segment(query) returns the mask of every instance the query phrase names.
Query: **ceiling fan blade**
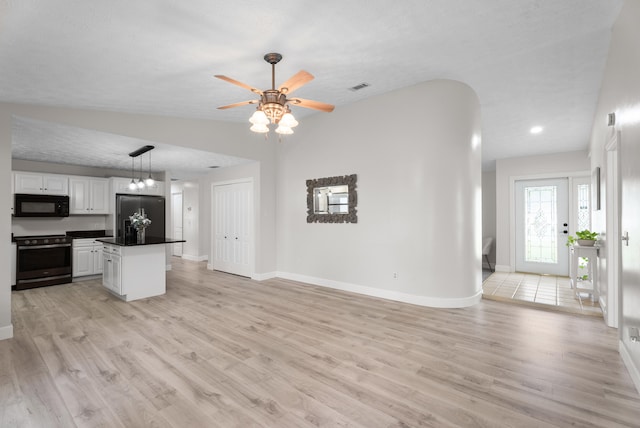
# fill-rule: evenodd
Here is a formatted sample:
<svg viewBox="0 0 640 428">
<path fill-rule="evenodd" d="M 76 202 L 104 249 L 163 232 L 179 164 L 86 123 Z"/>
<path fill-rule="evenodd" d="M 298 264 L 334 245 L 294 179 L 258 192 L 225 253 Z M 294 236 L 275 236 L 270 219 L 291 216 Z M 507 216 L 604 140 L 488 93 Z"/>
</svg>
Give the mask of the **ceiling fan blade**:
<svg viewBox="0 0 640 428">
<path fill-rule="evenodd" d="M 218 109 L 227 109 L 245 105 L 252 104 L 256 104 L 260 101 L 256 100 L 251 100 L 249 101 L 245 101 L 232 104 L 218 107 Z"/>
<path fill-rule="evenodd" d="M 314 76 L 307 71 L 301 70 L 282 84 L 279 86 L 278 90 L 286 94 L 289 94 L 314 79 Z"/>
<path fill-rule="evenodd" d="M 329 104 L 325 103 L 316 101 L 297 98 L 293 99 L 289 99 L 288 101 L 293 104 L 301 107 L 313 109 L 322 111 L 327 112 L 332 112 L 336 106 Z"/>
<path fill-rule="evenodd" d="M 249 90 L 253 92 L 258 94 L 262 94 L 262 91 L 256 88 L 255 88 L 243 83 L 236 80 L 223 75 L 215 75 L 215 77 L 230 83 L 241 87 Z"/>
</svg>

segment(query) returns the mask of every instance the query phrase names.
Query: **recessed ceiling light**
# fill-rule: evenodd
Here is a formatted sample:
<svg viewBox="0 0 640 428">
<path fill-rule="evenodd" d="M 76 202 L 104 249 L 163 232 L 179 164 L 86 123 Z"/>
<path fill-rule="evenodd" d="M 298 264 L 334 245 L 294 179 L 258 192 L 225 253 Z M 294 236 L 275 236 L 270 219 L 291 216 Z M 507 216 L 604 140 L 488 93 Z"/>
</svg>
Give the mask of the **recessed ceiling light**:
<svg viewBox="0 0 640 428">
<path fill-rule="evenodd" d="M 538 134 L 542 132 L 543 130 L 544 129 L 540 126 L 535 126 L 531 128 L 530 131 L 533 134 Z"/>
</svg>

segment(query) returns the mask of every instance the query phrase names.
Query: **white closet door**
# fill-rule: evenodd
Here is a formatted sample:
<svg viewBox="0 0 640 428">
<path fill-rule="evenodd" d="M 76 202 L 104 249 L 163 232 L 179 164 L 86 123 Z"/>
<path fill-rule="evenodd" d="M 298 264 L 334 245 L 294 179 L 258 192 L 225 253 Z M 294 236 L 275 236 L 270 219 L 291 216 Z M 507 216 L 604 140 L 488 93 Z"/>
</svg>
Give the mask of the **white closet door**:
<svg viewBox="0 0 640 428">
<path fill-rule="evenodd" d="M 252 186 L 250 182 L 214 186 L 214 206 L 212 211 L 214 215 L 214 258 L 213 269 L 244 276 L 251 276 L 252 272 L 251 263 L 252 233 Z"/>
</svg>

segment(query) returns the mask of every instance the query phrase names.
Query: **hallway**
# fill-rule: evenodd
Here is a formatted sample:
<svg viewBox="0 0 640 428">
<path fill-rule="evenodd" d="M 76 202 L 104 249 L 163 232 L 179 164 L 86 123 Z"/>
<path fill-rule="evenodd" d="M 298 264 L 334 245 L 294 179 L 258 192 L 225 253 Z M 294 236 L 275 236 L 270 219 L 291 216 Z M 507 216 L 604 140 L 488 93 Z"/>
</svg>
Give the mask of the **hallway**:
<svg viewBox="0 0 640 428">
<path fill-rule="evenodd" d="M 560 276 L 531 274 L 515 272 L 494 272 L 483 283 L 483 299 L 523 304 L 544 309 L 602 317 L 602 312 L 598 303 L 593 301 L 586 295 L 578 299 L 570 285 L 569 277 Z"/>
</svg>

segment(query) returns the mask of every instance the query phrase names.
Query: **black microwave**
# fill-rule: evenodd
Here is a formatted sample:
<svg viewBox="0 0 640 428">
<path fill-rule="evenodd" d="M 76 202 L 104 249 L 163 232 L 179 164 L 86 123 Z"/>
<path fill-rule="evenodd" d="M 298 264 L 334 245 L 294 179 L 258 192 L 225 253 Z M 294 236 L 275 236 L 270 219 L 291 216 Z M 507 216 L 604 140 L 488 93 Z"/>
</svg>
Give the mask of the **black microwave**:
<svg viewBox="0 0 640 428">
<path fill-rule="evenodd" d="M 17 194 L 15 194 L 14 212 L 14 216 L 19 217 L 69 217 L 69 197 L 60 195 Z"/>
</svg>

